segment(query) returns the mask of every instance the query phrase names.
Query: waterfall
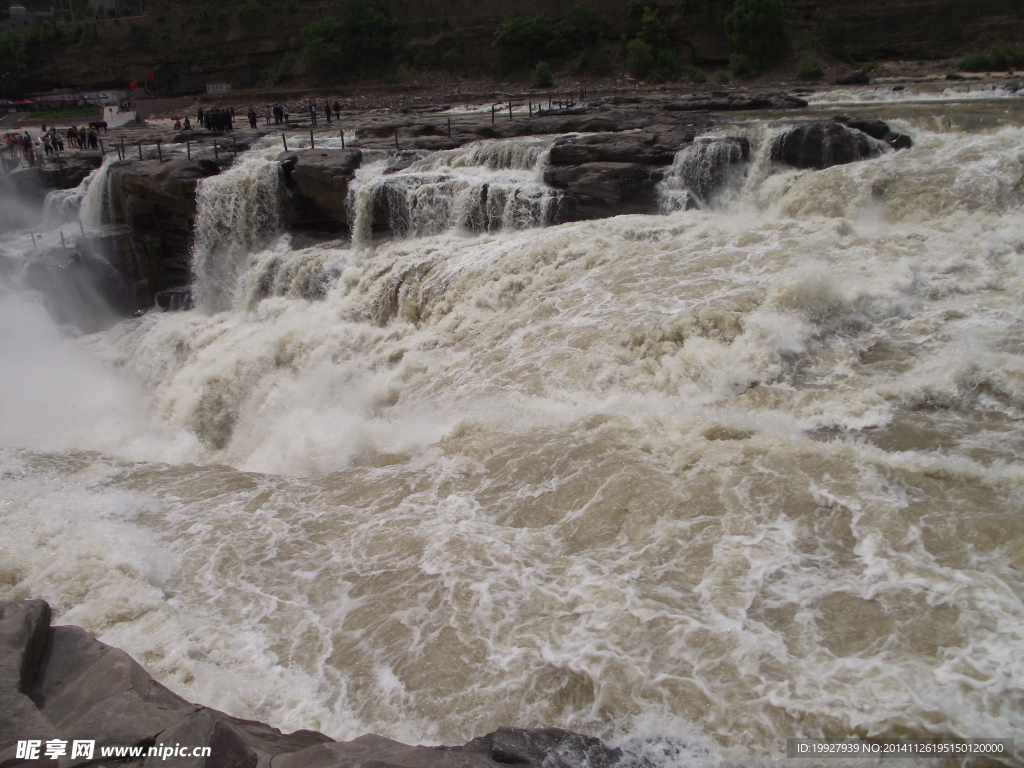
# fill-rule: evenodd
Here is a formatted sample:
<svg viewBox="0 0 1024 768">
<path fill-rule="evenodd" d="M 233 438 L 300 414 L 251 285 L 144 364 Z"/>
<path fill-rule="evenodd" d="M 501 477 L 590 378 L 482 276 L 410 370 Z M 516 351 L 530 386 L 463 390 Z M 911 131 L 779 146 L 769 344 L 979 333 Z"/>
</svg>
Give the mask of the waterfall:
<svg viewBox="0 0 1024 768">
<path fill-rule="evenodd" d="M 279 164 L 261 154 L 252 153 L 242 157 L 234 167 L 223 173 L 200 181 L 197 190 L 197 210 L 192 258 L 196 304 L 215 311 L 227 309 L 233 305 L 239 278 L 246 268 L 249 256 L 279 232 L 281 223 L 281 173 Z"/>
<path fill-rule="evenodd" d="M 550 145 L 550 141 L 533 139 L 498 142 L 479 142 L 454 150 L 435 153 L 397 169 L 392 155 L 360 168 L 349 194 L 350 218 L 354 243 L 369 243 L 373 230 L 390 230 L 400 238 L 437 234 L 454 228 L 475 232 L 525 228 L 547 223 L 556 192 L 542 183 L 540 174 Z"/>
<path fill-rule="evenodd" d="M 113 160 L 105 160 L 101 167 L 89 175 L 80 187 L 83 191 L 79 198 L 78 207 L 78 216 L 84 228 L 99 229 L 111 221 L 114 204 L 113 199 L 110 172 Z M 68 195 L 67 205 L 73 205 L 71 198 L 75 195 Z M 54 205 L 63 205 L 63 201 Z"/>
<path fill-rule="evenodd" d="M 714 198 L 724 189 L 730 188 L 743 177 L 743 165 L 749 158 L 749 143 L 747 139 L 736 137 L 720 138 L 700 138 L 676 154 L 671 170 L 659 187 L 659 202 L 663 211 L 668 212 L 713 204 Z"/>
</svg>

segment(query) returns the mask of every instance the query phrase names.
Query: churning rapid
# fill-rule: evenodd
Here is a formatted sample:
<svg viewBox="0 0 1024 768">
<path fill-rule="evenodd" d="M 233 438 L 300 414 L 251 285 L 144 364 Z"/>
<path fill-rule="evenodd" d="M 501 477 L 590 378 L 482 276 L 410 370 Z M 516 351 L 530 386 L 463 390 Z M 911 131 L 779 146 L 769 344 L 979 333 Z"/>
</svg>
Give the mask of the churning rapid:
<svg viewBox="0 0 1024 768">
<path fill-rule="evenodd" d="M 1004 100 L 996 119 L 964 129 L 923 114 L 898 124 L 915 138 L 914 148 L 822 171 L 789 171 L 766 160 L 773 126 L 751 121 L 719 132 L 750 139 L 749 161 L 727 147 L 701 142 L 678 159 L 664 191 L 668 213 L 541 227 L 548 194 L 537 176 L 546 145 L 525 143 L 504 162 L 441 152 L 399 169 L 367 163 L 353 185 L 354 239 L 300 247 L 276 232 L 277 167 L 259 153 L 201 184 L 195 267 L 201 310 L 149 314 L 76 339 L 61 335 L 35 294 L 9 281 L 1 297 L 2 595 L 50 600 L 59 616 L 130 652 L 160 680 L 189 699 L 286 729 L 315 728 L 343 740 L 370 731 L 415 743 L 459 743 L 501 725 L 553 725 L 600 735 L 660 766 L 766 764 L 780 759 L 787 737 L 866 735 L 1012 737 L 1024 731 L 1024 103 Z M 706 156 L 723 152 L 741 165 L 713 205 L 675 211 L 686 173 L 699 181 Z M 384 195 L 405 218 L 395 239 L 374 242 L 362 219 Z M 10 259 L 27 258 L 28 238 L 22 233 L 2 241 Z"/>
</svg>

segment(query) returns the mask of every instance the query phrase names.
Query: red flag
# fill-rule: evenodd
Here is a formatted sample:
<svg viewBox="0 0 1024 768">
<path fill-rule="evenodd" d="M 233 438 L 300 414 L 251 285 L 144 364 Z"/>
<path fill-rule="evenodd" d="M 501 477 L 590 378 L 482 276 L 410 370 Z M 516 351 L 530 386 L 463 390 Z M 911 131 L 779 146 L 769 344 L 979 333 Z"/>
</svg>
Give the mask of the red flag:
<svg viewBox="0 0 1024 768">
<path fill-rule="evenodd" d="M 151 72 L 147 74 L 146 78 L 146 82 L 154 80 L 154 74 Z"/>
<path fill-rule="evenodd" d="M 128 90 L 133 90 L 137 87 L 137 83 L 136 81 L 132 81 L 128 83 Z"/>
</svg>

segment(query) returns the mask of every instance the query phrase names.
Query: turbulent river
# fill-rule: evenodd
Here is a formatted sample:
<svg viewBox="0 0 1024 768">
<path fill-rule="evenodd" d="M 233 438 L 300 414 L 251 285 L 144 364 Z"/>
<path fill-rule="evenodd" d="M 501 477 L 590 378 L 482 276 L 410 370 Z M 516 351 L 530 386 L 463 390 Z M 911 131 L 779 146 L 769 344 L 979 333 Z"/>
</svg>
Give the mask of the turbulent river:
<svg viewBox="0 0 1024 768">
<path fill-rule="evenodd" d="M 69 333 L 9 269 L 0 297 L 0 597 L 50 600 L 60 623 L 74 623 L 132 654 L 166 685 L 189 699 L 286 729 L 315 728 L 342 740 L 370 731 L 414 743 L 459 743 L 502 725 L 552 725 L 599 735 L 663 766 L 782 763 L 786 737 L 851 735 L 1011 737 L 1024 732 L 1024 96 L 903 94 L 886 100 L 851 91 L 812 103 L 812 111 L 868 110 L 914 136 L 914 148 L 823 171 L 788 171 L 765 160 L 774 123 L 756 115 L 715 131 L 751 140 L 751 162 L 706 209 L 542 227 L 544 145 L 527 142 L 473 159 L 460 150 L 384 176 L 385 157 L 359 172 L 351 204 L 375 189 L 409 204 L 402 237 L 375 242 L 358 218 L 354 239 L 302 246 L 277 233 L 276 169 L 260 152 L 201 185 L 195 263 L 200 310 L 150 313 L 90 334 Z M 490 208 L 472 208 L 473 174 L 500 174 L 507 189 Z M 98 225 L 102 170 L 69 204 Z M 8 232 L 0 248 L 14 263 L 32 258 L 29 232 Z"/>
</svg>

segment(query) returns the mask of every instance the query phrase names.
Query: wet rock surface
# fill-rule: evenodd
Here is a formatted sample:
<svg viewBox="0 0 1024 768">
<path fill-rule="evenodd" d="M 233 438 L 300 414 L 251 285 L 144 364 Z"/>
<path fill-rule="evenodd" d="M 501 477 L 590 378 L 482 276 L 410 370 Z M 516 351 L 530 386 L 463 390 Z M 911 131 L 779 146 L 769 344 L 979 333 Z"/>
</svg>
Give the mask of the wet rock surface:
<svg viewBox="0 0 1024 768">
<path fill-rule="evenodd" d="M 132 258 L 126 260 L 125 280 L 137 288 L 139 307 L 152 306 L 154 296 L 158 292 L 187 284 L 190 279 L 190 253 L 193 225 L 196 213 L 196 190 L 199 180 L 219 173 L 223 165 L 208 159 L 193 159 L 178 158 L 164 162 L 148 158 L 143 160 L 125 160 L 114 163 L 111 169 L 111 190 L 108 223 L 127 227 L 131 235 Z M 230 162 L 229 155 L 223 162 Z"/>
<path fill-rule="evenodd" d="M 879 156 L 886 150 L 908 148 L 912 143 L 910 137 L 891 130 L 887 124 L 879 120 L 857 119 L 841 116 L 830 122 L 820 121 L 797 125 L 777 135 L 773 141 L 770 151 L 772 160 L 803 169 L 821 169 Z"/>
<path fill-rule="evenodd" d="M 620 94 L 585 101 L 534 102 L 532 94 L 506 100 L 502 108 L 467 104 L 464 112 L 447 104 L 417 109 L 342 112 L 332 123 L 316 126 L 317 141 L 355 135 L 358 148 L 310 147 L 308 127 L 295 124 L 238 129 L 231 135 L 165 132 L 163 157 L 149 145 L 131 150 L 136 141 L 125 142 L 126 158 L 113 163 L 106 225 L 121 227 L 128 237 L 111 240 L 132 310 L 158 306 L 169 309 L 192 306 L 184 290 L 191 280 L 190 263 L 198 181 L 223 171 L 238 157 L 232 150 L 278 140 L 285 151 L 278 156 L 286 204 L 281 221 L 290 232 L 344 237 L 352 229 L 350 187 L 368 152 L 388 152 L 385 175 L 398 174 L 433 151 L 454 149 L 480 140 L 511 141 L 528 137 L 552 137 L 553 144 L 545 157 L 542 180 L 554 194 L 554 201 L 534 223 L 554 223 L 707 206 L 730 180 L 741 178 L 750 153 L 748 140 L 736 137 L 694 143 L 723 120 L 712 113 L 802 108 L 808 102 L 784 91 L 708 90 L 686 94 Z M 839 115 L 832 119 L 797 124 L 779 133 L 769 149 L 772 162 L 803 169 L 819 169 L 878 156 L 887 150 L 911 147 L 912 138 L 871 117 Z M 47 188 L 72 186 L 101 161 L 98 153 L 69 154 L 68 166 L 24 169 L 5 175 L 0 182 L 29 187 L 40 201 Z M 411 215 L 380 192 L 371 220 L 374 235 L 403 234 L 402 223 Z M 468 228 L 488 230 L 504 225 L 490 213 L 485 221 L 472 223 Z M 192 141 L 189 158 L 166 147 L 186 139 Z M 494 208 L 500 201 L 484 187 L 479 207 Z"/>
<path fill-rule="evenodd" d="M 182 768 L 355 768 L 362 765 L 377 768 L 496 768 L 513 765 L 523 768 L 609 768 L 622 760 L 622 753 L 595 738 L 552 728 L 528 729 L 504 728 L 456 747 L 415 747 L 369 733 L 349 742 L 337 742 L 322 733 L 303 729 L 287 735 L 265 724 L 241 719 L 189 702 L 152 679 L 130 655 L 99 642 L 77 626 L 51 626 L 51 609 L 44 600 L 0 601 L 0 766 L 128 766 Z M 149 747 L 209 747 L 209 756 L 148 754 Z M 141 757 L 103 758 L 101 747 L 142 747 Z M 96 741 L 92 757 L 70 757 L 73 740 Z M 40 741 L 37 759 L 18 758 L 18 741 Z M 58 761 L 44 756 L 46 740 L 63 741 L 67 752 Z"/>
<path fill-rule="evenodd" d="M 362 161 L 362 152 L 357 149 L 312 149 L 307 151 L 284 154 L 278 158 L 290 196 L 291 210 L 289 218 L 295 227 L 308 229 L 319 229 L 344 227 L 348 225 L 346 206 L 349 184 Z"/>
</svg>

